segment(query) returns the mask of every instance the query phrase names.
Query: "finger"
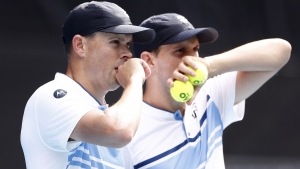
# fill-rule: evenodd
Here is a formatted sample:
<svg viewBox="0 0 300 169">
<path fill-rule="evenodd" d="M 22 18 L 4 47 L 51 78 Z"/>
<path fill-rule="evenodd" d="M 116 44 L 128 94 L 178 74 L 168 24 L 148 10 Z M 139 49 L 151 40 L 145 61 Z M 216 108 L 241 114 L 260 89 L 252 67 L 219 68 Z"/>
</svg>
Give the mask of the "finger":
<svg viewBox="0 0 300 169">
<path fill-rule="evenodd" d="M 198 67 L 196 63 L 200 62 L 201 63 L 203 64 L 207 67 L 209 63 L 208 62 L 206 58 L 196 57 L 195 57 L 192 59 L 195 66 L 195 69 L 198 69 Z"/>
<path fill-rule="evenodd" d="M 178 71 L 183 73 L 184 74 L 193 76 L 197 76 L 196 75 L 195 71 L 191 69 L 188 67 L 187 68 L 187 64 L 186 66 L 182 61 L 178 66 Z"/>
<path fill-rule="evenodd" d="M 149 66 L 144 60 L 140 59 L 140 62 L 144 70 L 145 74 L 145 79 L 147 79 L 151 74 L 151 70 Z"/>
<path fill-rule="evenodd" d="M 173 79 L 176 80 L 174 79 L 180 80 L 184 82 L 187 82 L 188 81 L 188 77 L 180 72 L 179 72 L 177 68 L 173 73 Z"/>
<path fill-rule="evenodd" d="M 196 60 L 197 62 L 199 57 L 191 56 L 185 56 L 182 60 L 183 64 L 187 66 L 189 66 L 196 70 L 198 68 L 196 63 L 195 62 Z"/>
<path fill-rule="evenodd" d="M 167 83 L 170 88 L 173 87 L 174 83 L 173 79 L 174 80 L 173 78 L 169 78 L 168 80 L 167 78 Z"/>
</svg>

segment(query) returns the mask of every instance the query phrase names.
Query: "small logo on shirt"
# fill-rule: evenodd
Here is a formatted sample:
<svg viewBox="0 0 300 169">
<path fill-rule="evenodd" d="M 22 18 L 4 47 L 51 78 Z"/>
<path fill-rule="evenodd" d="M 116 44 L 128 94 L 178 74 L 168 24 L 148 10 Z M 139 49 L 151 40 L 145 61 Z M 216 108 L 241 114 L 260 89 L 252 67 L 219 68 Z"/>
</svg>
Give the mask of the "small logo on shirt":
<svg viewBox="0 0 300 169">
<path fill-rule="evenodd" d="M 56 90 L 53 94 L 54 97 L 58 99 L 59 98 L 60 98 L 64 97 L 67 93 L 68 92 L 62 89 L 57 89 L 59 90 Z"/>
<path fill-rule="evenodd" d="M 198 114 L 197 108 L 195 103 L 193 103 L 192 108 L 192 112 L 193 110 L 192 116 L 194 119 L 197 118 L 197 114 Z"/>
<path fill-rule="evenodd" d="M 192 116 L 193 118 L 197 118 L 196 110 L 194 110 Z"/>
</svg>

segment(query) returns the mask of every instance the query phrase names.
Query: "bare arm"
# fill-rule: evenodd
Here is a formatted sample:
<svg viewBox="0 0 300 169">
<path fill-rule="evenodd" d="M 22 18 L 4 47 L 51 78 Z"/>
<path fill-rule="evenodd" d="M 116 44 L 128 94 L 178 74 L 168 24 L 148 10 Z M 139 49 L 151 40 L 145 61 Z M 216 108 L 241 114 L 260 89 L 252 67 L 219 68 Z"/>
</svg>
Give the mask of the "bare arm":
<svg viewBox="0 0 300 169">
<path fill-rule="evenodd" d="M 185 66 L 189 65 L 195 68 L 196 64 L 193 62 L 197 61 L 201 62 L 207 66 L 209 79 L 214 76 L 228 72 L 234 71 L 238 71 L 236 83 L 236 89 L 235 104 L 249 97 L 286 64 L 290 57 L 291 49 L 291 45 L 287 41 L 280 39 L 266 39 L 263 40 L 252 42 L 241 46 L 221 54 L 211 56 L 203 58 L 199 57 L 191 56 L 185 56 L 180 63 L 177 70 L 173 71 L 173 77 L 167 80 L 170 87 L 173 85 L 173 79 L 178 79 L 183 81 L 187 81 L 188 77 L 183 74 L 192 74 L 192 71 Z M 197 93 L 201 87 L 201 86 L 196 87 L 194 92 Z"/>
<path fill-rule="evenodd" d="M 227 72 L 234 71 L 238 71 L 236 83 L 236 89 L 235 104 L 249 97 L 286 64 L 289 59 L 291 51 L 291 45 L 287 41 L 280 39 L 267 39 L 249 43 L 224 53 L 205 58 L 208 64 L 209 76 L 210 77 Z"/>
<path fill-rule="evenodd" d="M 129 76 L 123 75 L 118 76 L 117 78 L 120 83 L 124 88 L 123 94 L 118 102 L 104 111 L 98 110 L 94 110 L 85 114 L 80 120 L 76 126 L 70 137 L 76 140 L 90 143 L 108 147 L 114 147 L 118 148 L 124 146 L 130 142 L 137 129 L 139 122 L 141 110 L 142 102 L 142 93 L 143 95 L 142 86 L 144 81 L 150 74 L 150 70 L 146 63 L 139 59 L 139 64 L 143 65 L 130 72 L 141 72 L 139 73 L 129 74 Z M 126 67 L 119 67 L 119 72 L 127 72 L 135 65 L 131 64 Z"/>
</svg>

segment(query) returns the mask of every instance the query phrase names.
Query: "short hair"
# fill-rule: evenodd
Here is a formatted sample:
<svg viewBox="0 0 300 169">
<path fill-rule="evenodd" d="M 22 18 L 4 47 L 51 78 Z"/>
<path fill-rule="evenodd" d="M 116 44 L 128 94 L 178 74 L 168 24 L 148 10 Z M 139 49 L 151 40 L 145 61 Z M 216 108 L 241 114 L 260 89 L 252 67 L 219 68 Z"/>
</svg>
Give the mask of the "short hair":
<svg viewBox="0 0 300 169">
<path fill-rule="evenodd" d="M 153 53 L 156 55 L 158 55 L 160 51 L 161 47 L 160 49 L 160 46 L 156 48 L 151 51 Z"/>
</svg>

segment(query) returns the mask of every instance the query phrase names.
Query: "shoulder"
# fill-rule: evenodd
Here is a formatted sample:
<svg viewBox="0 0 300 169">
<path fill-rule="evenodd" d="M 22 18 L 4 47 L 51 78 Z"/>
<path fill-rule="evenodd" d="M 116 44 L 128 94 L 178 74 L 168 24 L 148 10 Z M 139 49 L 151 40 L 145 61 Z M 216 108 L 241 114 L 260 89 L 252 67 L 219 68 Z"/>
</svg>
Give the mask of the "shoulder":
<svg viewBox="0 0 300 169">
<path fill-rule="evenodd" d="M 52 99 L 57 98 L 55 99 L 61 98 L 67 95 L 67 94 L 70 89 L 70 88 L 64 85 L 54 81 L 51 81 L 41 86 L 33 93 L 33 97 L 36 97 L 36 99 Z"/>
</svg>

